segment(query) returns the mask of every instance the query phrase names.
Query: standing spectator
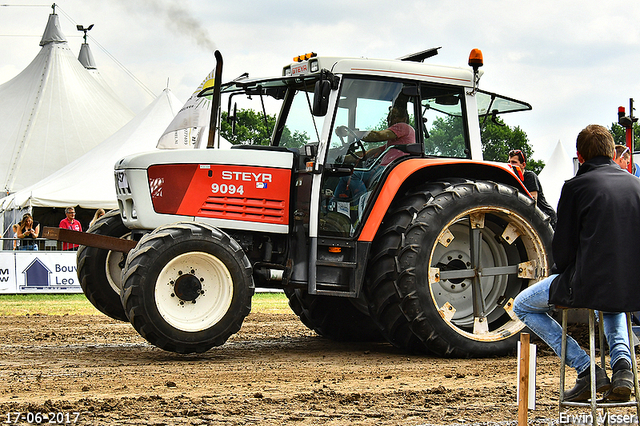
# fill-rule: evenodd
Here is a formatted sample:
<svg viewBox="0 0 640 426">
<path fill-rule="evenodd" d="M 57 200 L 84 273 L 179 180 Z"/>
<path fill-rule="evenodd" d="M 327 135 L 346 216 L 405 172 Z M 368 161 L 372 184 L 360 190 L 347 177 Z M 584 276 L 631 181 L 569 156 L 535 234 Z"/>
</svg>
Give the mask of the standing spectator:
<svg viewBox="0 0 640 426">
<path fill-rule="evenodd" d="M 75 211 L 74 207 L 67 207 L 65 210 L 66 218 L 61 221 L 59 225 L 59 228 L 67 229 L 82 232 L 82 227 L 79 221 L 75 220 Z M 63 241 L 62 250 L 77 250 L 80 245 L 64 242 Z"/>
<path fill-rule="evenodd" d="M 631 161 L 631 154 L 628 147 L 625 145 L 615 145 L 616 155 L 614 161 L 623 169 L 628 171 L 628 166 Z M 635 176 L 640 178 L 640 167 L 636 163 L 632 163 L 631 169 L 631 173 Z"/>
<path fill-rule="evenodd" d="M 629 148 L 624 145 L 615 145 L 615 153 L 614 162 L 620 166 L 624 170 L 628 170 L 629 160 L 630 162 L 630 157 Z"/>
<path fill-rule="evenodd" d="M 38 250 L 36 238 L 38 238 L 40 227 L 39 223 L 34 221 L 30 213 L 26 213 L 16 227 L 16 233 L 18 238 L 21 239 L 18 250 Z"/>
<path fill-rule="evenodd" d="M 631 371 L 632 350 L 629 345 L 628 334 L 624 312 L 631 312 L 640 310 L 640 299 L 636 297 L 638 287 L 637 278 L 640 274 L 640 263 L 635 250 L 640 229 L 640 181 L 621 169 L 613 162 L 614 148 L 613 138 L 607 129 L 598 125 L 588 125 L 577 137 L 577 155 L 581 165 L 575 177 L 565 182 L 558 205 L 558 222 L 552 245 L 554 264 L 550 276 L 525 289 L 515 298 L 513 312 L 560 356 L 562 327 L 549 315 L 555 305 L 571 308 L 588 308 L 602 311 L 604 331 L 608 343 L 613 374 L 611 382 L 603 368 L 596 364 L 596 391 L 605 393 L 606 400 L 628 401 L 633 388 L 633 375 Z M 565 393 L 566 401 L 584 401 L 590 398 L 590 358 L 574 339 L 567 335 L 567 365 L 575 369 L 578 375 L 575 387 Z"/>
<path fill-rule="evenodd" d="M 105 213 L 104 209 L 100 208 L 98 209 L 97 209 L 92 220 L 91 221 L 89 225 L 89 228 L 101 217 L 105 215 Z"/>
<path fill-rule="evenodd" d="M 518 175 L 522 180 L 526 189 L 527 189 L 536 202 L 541 211 L 550 217 L 550 224 L 555 231 L 557 219 L 555 210 L 548 204 L 544 195 L 541 184 L 537 175 L 533 171 L 525 170 L 526 162 L 526 158 L 522 150 L 517 150 L 511 150 L 509 153 L 509 164 L 515 167 L 518 167 L 522 173 Z"/>
<path fill-rule="evenodd" d="M 12 227 L 12 231 L 13 233 L 12 238 L 14 238 L 13 241 L 13 250 L 17 250 L 18 246 L 16 238 L 17 238 L 17 235 L 19 224 L 13 224 Z"/>
</svg>

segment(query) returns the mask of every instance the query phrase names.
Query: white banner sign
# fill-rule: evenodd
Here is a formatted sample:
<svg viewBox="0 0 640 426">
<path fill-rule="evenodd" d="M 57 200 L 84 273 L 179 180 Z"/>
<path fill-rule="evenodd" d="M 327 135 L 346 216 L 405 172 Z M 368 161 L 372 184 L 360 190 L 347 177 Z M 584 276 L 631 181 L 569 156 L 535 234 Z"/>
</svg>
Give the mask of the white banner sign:
<svg viewBox="0 0 640 426">
<path fill-rule="evenodd" d="M 15 265 L 13 271 L 9 270 L 8 275 L 14 274 L 15 280 L 15 285 L 13 293 L 82 293 L 76 270 L 76 252 L 17 251 L 10 254 L 10 256 L 15 256 Z M 9 291 L 1 290 L 4 294 Z"/>
<path fill-rule="evenodd" d="M 14 252 L 0 252 L 0 293 L 16 293 L 17 291 L 16 285 L 15 262 Z"/>
</svg>

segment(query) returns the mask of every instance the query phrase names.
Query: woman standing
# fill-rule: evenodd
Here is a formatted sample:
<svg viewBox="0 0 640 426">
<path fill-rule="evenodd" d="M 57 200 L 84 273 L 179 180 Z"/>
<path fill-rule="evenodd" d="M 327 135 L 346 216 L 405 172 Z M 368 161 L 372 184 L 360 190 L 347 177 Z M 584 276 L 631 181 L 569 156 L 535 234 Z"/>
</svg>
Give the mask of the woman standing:
<svg viewBox="0 0 640 426">
<path fill-rule="evenodd" d="M 31 214 L 27 213 L 23 215 L 22 220 L 18 223 L 17 228 L 17 237 L 21 240 L 19 245 L 18 250 L 38 250 L 36 242 L 36 238 L 38 238 L 39 232 L 39 223 L 34 221 Z"/>
</svg>

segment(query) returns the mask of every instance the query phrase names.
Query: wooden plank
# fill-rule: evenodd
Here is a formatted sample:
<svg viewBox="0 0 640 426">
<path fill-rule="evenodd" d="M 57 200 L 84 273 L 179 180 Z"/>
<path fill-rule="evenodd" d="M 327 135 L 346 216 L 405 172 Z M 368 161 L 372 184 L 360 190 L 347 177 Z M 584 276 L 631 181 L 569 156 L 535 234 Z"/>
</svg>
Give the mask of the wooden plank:
<svg viewBox="0 0 640 426">
<path fill-rule="evenodd" d="M 44 227 L 42 237 L 54 240 L 60 241 L 108 250 L 127 253 L 136 246 L 137 241 L 107 236 L 88 233 L 53 227 Z"/>
<path fill-rule="evenodd" d="M 520 338 L 521 345 L 520 350 L 520 357 L 519 361 L 520 365 L 519 390 L 518 413 L 518 426 L 528 426 L 528 403 L 529 395 L 528 397 L 529 383 L 529 363 L 530 335 L 527 333 L 521 333 Z"/>
</svg>

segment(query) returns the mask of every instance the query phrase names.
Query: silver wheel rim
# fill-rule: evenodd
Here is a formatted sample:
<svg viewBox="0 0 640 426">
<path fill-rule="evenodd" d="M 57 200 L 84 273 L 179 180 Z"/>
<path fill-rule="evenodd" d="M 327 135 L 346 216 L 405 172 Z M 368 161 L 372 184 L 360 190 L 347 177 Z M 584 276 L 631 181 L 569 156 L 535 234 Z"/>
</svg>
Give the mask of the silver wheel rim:
<svg viewBox="0 0 640 426">
<path fill-rule="evenodd" d="M 495 207 L 480 207 L 463 212 L 445 226 L 431 252 L 429 273 L 430 293 L 432 300 L 445 322 L 458 333 L 473 340 L 486 342 L 502 340 L 520 331 L 524 326 L 512 311 L 514 285 L 521 286 L 520 278 L 529 279 L 529 286 L 545 276 L 548 269 L 545 247 L 539 236 L 524 218 L 511 210 Z M 472 247 L 473 240 L 481 235 L 480 251 L 475 260 Z M 492 323 L 498 319 L 497 325 Z"/>
<path fill-rule="evenodd" d="M 175 257 L 163 268 L 158 277 L 155 288 L 155 302 L 159 313 L 168 324 L 177 329 L 187 332 L 196 332 L 208 329 L 218 323 L 228 311 L 233 297 L 233 283 L 231 275 L 228 269 L 222 261 L 209 253 L 201 252 L 189 252 Z"/>
<path fill-rule="evenodd" d="M 112 251 L 108 251 L 105 263 L 105 275 L 110 286 L 116 294 L 120 295 L 122 287 L 122 267 L 119 265 L 124 265 L 125 257 L 125 253 Z M 127 233 L 120 238 L 130 240 L 132 239 L 131 233 Z"/>
</svg>

